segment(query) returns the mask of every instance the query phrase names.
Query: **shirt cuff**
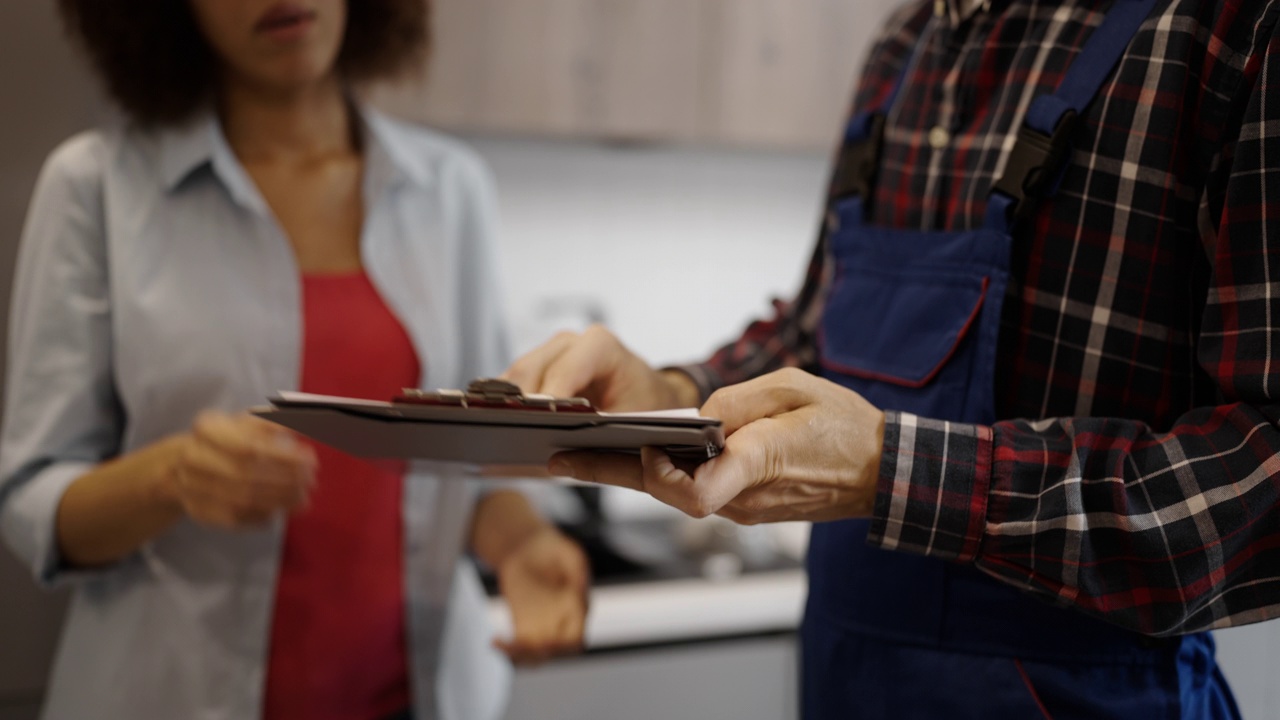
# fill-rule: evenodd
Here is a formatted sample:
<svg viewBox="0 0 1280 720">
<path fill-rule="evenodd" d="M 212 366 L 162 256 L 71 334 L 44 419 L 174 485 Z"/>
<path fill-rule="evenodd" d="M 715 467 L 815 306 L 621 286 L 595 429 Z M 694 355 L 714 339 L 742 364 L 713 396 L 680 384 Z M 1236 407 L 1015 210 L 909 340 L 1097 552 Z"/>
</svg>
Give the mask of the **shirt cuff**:
<svg viewBox="0 0 1280 720">
<path fill-rule="evenodd" d="M 985 529 L 988 498 L 992 475 L 993 433 L 990 427 L 933 420 L 906 413 L 888 412 L 873 516 L 868 541 L 884 549 L 910 552 L 944 559 L 971 562 L 977 557 Z"/>
<path fill-rule="evenodd" d="M 16 555 L 27 565 L 36 581 L 44 588 L 51 589 L 76 584 L 107 575 L 126 562 L 86 570 L 69 568 L 61 556 L 57 538 L 57 511 L 63 495 L 70 485 L 97 465 L 91 463 L 63 462 L 48 467 L 15 487 L 3 504 L 0 519 L 6 539 Z"/>
<path fill-rule="evenodd" d="M 661 371 L 677 371 L 686 375 L 691 379 L 698 391 L 700 402 L 705 403 L 714 392 L 722 388 L 725 384 L 718 372 L 710 364 L 692 364 L 694 365 L 671 366 L 662 368 Z"/>
</svg>

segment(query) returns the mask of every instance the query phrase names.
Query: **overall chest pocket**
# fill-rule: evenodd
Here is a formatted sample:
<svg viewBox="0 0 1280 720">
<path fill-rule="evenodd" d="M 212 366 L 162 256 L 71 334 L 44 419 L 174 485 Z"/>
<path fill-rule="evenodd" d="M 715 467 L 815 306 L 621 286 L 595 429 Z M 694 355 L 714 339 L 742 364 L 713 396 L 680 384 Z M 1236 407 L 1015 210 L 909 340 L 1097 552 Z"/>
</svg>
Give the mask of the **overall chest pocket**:
<svg viewBox="0 0 1280 720">
<path fill-rule="evenodd" d="M 820 360 L 825 376 L 857 392 L 882 409 L 905 411 L 939 419 L 970 420 L 975 413 L 974 396 L 982 397 L 980 373 L 988 355 L 981 351 L 984 310 L 991 302 L 991 278 L 979 272 L 926 265 L 902 258 L 838 258 L 836 275 L 820 326 Z"/>
</svg>

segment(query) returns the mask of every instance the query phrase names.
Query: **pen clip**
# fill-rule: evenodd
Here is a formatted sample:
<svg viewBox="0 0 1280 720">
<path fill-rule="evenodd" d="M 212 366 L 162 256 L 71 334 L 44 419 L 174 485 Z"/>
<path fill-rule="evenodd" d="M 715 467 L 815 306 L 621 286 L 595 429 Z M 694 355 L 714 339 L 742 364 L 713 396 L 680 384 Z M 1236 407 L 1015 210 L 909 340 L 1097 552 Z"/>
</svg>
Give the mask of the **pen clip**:
<svg viewBox="0 0 1280 720">
<path fill-rule="evenodd" d="M 596 413 L 594 406 L 585 398 L 555 398 L 551 396 L 534 394 L 526 395 L 514 384 L 501 379 L 481 378 L 471 382 L 465 391 L 444 389 L 432 391 L 407 388 L 392 401 L 398 403 L 476 409 L 480 408 L 556 412 Z"/>
</svg>

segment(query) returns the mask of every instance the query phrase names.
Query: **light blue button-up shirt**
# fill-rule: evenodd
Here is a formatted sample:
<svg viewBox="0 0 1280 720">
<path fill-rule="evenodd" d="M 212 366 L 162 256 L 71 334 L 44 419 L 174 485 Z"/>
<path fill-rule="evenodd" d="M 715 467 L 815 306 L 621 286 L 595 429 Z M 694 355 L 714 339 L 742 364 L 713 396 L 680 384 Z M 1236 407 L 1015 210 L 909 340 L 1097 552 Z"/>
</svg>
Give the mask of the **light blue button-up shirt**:
<svg viewBox="0 0 1280 720">
<path fill-rule="evenodd" d="M 43 584 L 71 583 L 76 587 L 44 710 L 49 719 L 239 719 L 259 717 L 284 520 L 262 531 L 231 533 L 183 521 L 123 563 L 90 573 L 69 571 L 58 556 L 54 513 L 66 487 L 98 463 L 186 429 L 206 407 L 239 412 L 299 383 L 301 335 L 300 279 L 288 239 L 221 134 L 216 118 L 210 113 L 181 129 L 96 131 L 75 137 L 53 153 L 40 177 L 23 236 L 13 300 L 5 420 L 0 445 L 0 528 L 9 544 Z M 473 377 L 500 372 L 508 361 L 494 256 L 492 183 L 482 163 L 466 147 L 438 135 L 362 110 L 366 155 L 361 253 L 367 273 L 404 325 L 424 365 L 423 387 L 460 387 Z M 470 564 L 460 560 L 475 490 L 449 467 L 419 465 L 405 482 L 405 559 L 411 673 L 418 717 L 469 720 L 496 717 L 504 704 L 509 669 L 491 648 L 479 585 Z"/>
</svg>

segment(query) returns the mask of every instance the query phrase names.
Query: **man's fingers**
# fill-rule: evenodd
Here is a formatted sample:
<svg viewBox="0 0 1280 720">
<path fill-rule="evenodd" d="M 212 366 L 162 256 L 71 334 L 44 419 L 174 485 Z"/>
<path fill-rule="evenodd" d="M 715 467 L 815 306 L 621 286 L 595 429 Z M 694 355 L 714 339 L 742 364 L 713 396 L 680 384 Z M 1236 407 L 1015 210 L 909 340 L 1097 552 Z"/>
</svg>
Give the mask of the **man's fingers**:
<svg viewBox="0 0 1280 720">
<path fill-rule="evenodd" d="M 758 420 L 791 412 L 811 402 L 810 393 L 803 387 L 815 379 L 812 375 L 797 369 L 785 369 L 716 391 L 701 408 L 701 415 L 717 418 L 723 422 L 725 435 L 731 435 L 743 427 Z"/>
<path fill-rule="evenodd" d="M 698 488 L 694 487 L 694 479 L 692 475 L 676 465 L 668 455 L 659 448 L 642 448 L 641 456 L 643 465 L 643 490 L 655 498 L 693 517 L 705 517 L 716 510 L 708 504 L 712 501 L 702 494 Z"/>
<path fill-rule="evenodd" d="M 543 379 L 547 370 L 565 350 L 577 340 L 579 336 L 571 332 L 561 332 L 545 343 L 515 361 L 501 377 L 519 386 L 524 393 L 545 393 Z"/>
<path fill-rule="evenodd" d="M 745 486 L 740 483 L 738 475 L 722 473 L 711 475 L 705 475 L 706 464 L 695 468 L 684 468 L 675 463 L 668 455 L 656 448 L 646 448 L 641 452 L 644 459 L 644 490 L 657 499 L 695 518 L 704 518 L 716 513 L 738 496 Z"/>
<path fill-rule="evenodd" d="M 744 427 L 728 438 L 723 452 L 697 469 L 694 478 L 695 487 L 704 498 L 705 505 L 713 513 L 719 513 L 750 488 L 781 477 L 781 458 L 776 449 L 777 421 L 763 420 Z"/>
<path fill-rule="evenodd" d="M 633 455 L 613 453 L 600 453 L 584 451 L 557 453 L 549 461 L 548 470 L 552 475 L 577 479 L 582 481 L 628 488 L 643 491 L 643 470 L 640 459 Z"/>
<path fill-rule="evenodd" d="M 750 485 L 757 472 L 752 469 L 762 464 L 757 451 L 753 449 L 751 436 L 726 447 L 726 453 L 702 466 L 693 476 L 684 468 L 679 467 L 660 449 L 644 447 L 640 458 L 630 455 L 607 453 L 577 452 L 561 453 L 553 456 L 549 464 L 551 474 L 572 477 L 581 481 L 627 488 L 648 493 L 655 498 L 693 517 L 706 517 L 719 511 Z M 712 465 L 718 465 L 719 469 L 711 470 Z"/>
</svg>

